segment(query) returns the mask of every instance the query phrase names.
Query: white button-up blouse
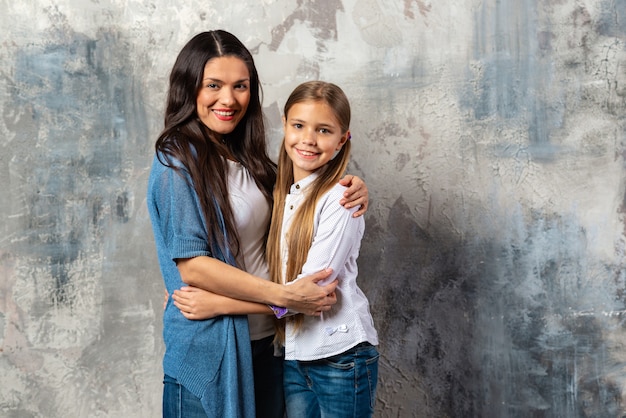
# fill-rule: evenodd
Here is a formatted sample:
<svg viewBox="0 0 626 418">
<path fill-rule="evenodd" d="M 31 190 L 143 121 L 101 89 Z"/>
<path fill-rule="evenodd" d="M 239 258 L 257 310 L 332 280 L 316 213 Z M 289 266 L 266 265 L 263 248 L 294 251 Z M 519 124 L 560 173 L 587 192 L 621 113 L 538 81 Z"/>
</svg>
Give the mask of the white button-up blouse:
<svg viewBox="0 0 626 418">
<path fill-rule="evenodd" d="M 358 208 L 345 209 L 339 202 L 346 188 L 338 184 L 321 197 L 316 206 L 314 221 L 313 241 L 301 273 L 298 278 L 310 275 L 329 267 L 333 269 L 333 274 L 323 283 L 329 283 L 338 277 L 339 281 L 337 289 L 337 304 L 319 317 L 306 316 L 302 325 L 295 333 L 293 325 L 288 320 L 286 329 L 285 350 L 285 360 L 316 360 L 339 354 L 365 341 L 378 346 L 378 337 L 369 308 L 368 300 L 357 284 L 358 269 L 357 264 L 361 240 L 364 232 L 364 217 L 353 218 L 352 215 Z M 318 175 L 314 173 L 301 181 L 291 186 L 290 193 L 286 198 L 283 220 L 281 246 L 283 258 L 283 276 L 286 270 L 287 252 L 285 237 L 297 209 L 304 199 L 308 187 Z"/>
</svg>

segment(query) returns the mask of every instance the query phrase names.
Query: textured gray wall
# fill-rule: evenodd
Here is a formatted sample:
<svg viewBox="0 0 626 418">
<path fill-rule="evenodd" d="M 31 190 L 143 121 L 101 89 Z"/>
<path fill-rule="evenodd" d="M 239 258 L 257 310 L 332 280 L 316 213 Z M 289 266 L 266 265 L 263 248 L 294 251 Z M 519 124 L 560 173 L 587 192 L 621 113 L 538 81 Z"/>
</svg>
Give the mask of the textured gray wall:
<svg viewBox="0 0 626 418">
<path fill-rule="evenodd" d="M 262 79 L 273 151 L 280 138 L 279 112 L 289 91 L 303 80 L 321 78 L 343 86 L 352 101 L 354 150 L 350 171 L 366 179 L 372 199 L 360 261 L 362 287 L 369 296 L 382 341 L 378 409 L 379 417 L 614 417 L 626 414 L 626 217 L 626 0 L 461 0 L 444 2 L 413 0 L 247 0 L 242 2 L 142 0 L 0 0 L 0 397 L 0 417 L 155 417 L 160 415 L 161 367 L 161 285 L 144 198 L 153 144 L 160 127 L 169 69 L 182 45 L 197 31 L 222 27 L 237 34 L 254 52 Z"/>
</svg>

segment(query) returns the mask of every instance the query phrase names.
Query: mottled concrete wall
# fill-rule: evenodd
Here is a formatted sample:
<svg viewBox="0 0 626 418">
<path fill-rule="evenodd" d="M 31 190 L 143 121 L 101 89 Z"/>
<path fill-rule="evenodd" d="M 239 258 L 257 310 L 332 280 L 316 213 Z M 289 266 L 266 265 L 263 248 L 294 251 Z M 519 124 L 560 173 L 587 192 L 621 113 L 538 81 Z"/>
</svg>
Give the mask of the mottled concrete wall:
<svg viewBox="0 0 626 418">
<path fill-rule="evenodd" d="M 154 417 L 160 415 L 161 367 L 161 285 L 144 198 L 153 143 L 160 128 L 168 72 L 181 46 L 197 31 L 222 27 L 237 34 L 254 52 L 264 86 L 264 103 L 274 150 L 280 138 L 279 112 L 289 91 L 302 80 L 322 78 L 344 86 L 353 104 L 353 159 L 349 170 L 367 180 L 372 199 L 360 261 L 362 287 L 369 296 L 381 338 L 381 370 L 377 408 L 379 417 L 614 417 L 626 414 L 626 334 L 624 330 L 626 271 L 626 0 L 549 1 L 467 0 L 453 2 L 365 0 L 272 0 L 239 2 L 140 0 L 33 0 L 29 2 L 0 1 L 0 192 L 0 417 Z"/>
</svg>

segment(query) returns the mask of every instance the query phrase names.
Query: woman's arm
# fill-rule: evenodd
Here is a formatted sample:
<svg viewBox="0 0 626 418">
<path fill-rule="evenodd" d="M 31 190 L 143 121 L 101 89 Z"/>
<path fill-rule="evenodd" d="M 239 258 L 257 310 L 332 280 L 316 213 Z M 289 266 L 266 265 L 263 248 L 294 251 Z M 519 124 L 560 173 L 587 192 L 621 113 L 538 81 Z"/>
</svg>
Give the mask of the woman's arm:
<svg viewBox="0 0 626 418">
<path fill-rule="evenodd" d="M 354 213 L 352 217 L 358 217 L 364 214 L 367 210 L 369 201 L 368 196 L 368 190 L 366 185 L 362 179 L 356 176 L 351 175 L 347 175 L 338 182 L 342 185 L 349 188 L 344 192 L 343 197 L 340 201 L 341 205 L 348 209 L 353 207 L 360 206 L 359 210 Z"/>
<path fill-rule="evenodd" d="M 218 316 L 225 315 L 262 314 L 275 315 L 268 305 L 252 302 L 238 300 L 215 294 L 208 291 L 190 286 L 186 286 L 175 291 L 172 296 L 173 303 L 187 319 L 194 320 L 198 320 L 209 319 Z M 319 316 L 322 311 L 317 311 L 314 316 Z M 330 297 L 336 300 L 336 295 L 333 293 Z"/>
<path fill-rule="evenodd" d="M 332 295 L 337 285 L 336 280 L 321 287 L 317 283 L 326 279 L 331 274 L 330 270 L 321 271 L 303 278 L 296 283 L 288 285 L 282 285 L 260 278 L 208 256 L 200 256 L 192 258 L 179 259 L 177 265 L 182 279 L 185 284 L 203 289 L 213 293 L 241 301 L 245 301 L 286 307 L 292 310 L 309 315 L 316 315 L 320 312 L 330 310 L 331 305 L 337 301 Z"/>
<path fill-rule="evenodd" d="M 190 286 L 186 286 L 173 293 L 172 298 L 175 305 L 187 319 L 196 320 L 209 319 L 217 316 L 224 315 L 255 314 L 274 314 L 268 305 L 234 299 L 212 293 L 205 290 Z"/>
<path fill-rule="evenodd" d="M 335 291 L 336 283 L 329 286 L 317 286 L 317 282 L 327 277 L 328 273 L 322 272 L 311 276 L 300 286 L 286 286 L 277 284 L 252 275 L 212 257 L 208 242 L 202 214 L 197 202 L 196 193 L 185 170 L 176 171 L 155 161 L 155 170 L 159 170 L 151 181 L 150 194 L 154 207 L 152 214 L 154 227 L 166 248 L 163 249 L 176 263 L 180 276 L 171 274 L 164 277 L 167 291 L 171 294 L 184 283 L 235 299 L 287 307 L 293 310 L 308 314 L 329 308 L 332 301 L 327 295 Z"/>
</svg>

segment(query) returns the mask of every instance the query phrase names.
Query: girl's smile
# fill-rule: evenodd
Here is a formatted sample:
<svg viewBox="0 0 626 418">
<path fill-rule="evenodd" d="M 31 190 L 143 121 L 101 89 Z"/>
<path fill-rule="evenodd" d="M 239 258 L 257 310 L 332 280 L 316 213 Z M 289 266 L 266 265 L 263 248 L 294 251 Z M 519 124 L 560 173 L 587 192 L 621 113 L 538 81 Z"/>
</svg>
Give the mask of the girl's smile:
<svg viewBox="0 0 626 418">
<path fill-rule="evenodd" d="M 309 151 L 301 150 L 297 148 L 294 148 L 295 151 L 303 158 L 307 159 L 311 159 L 320 154 L 318 153 L 311 152 Z"/>
<path fill-rule="evenodd" d="M 294 181 L 299 181 L 317 170 L 333 158 L 347 140 L 348 132 L 342 132 L 338 121 L 331 108 L 325 103 L 321 101 L 305 101 L 294 104 L 283 119 L 285 135 L 285 149 L 293 163 L 294 175 Z"/>
</svg>

